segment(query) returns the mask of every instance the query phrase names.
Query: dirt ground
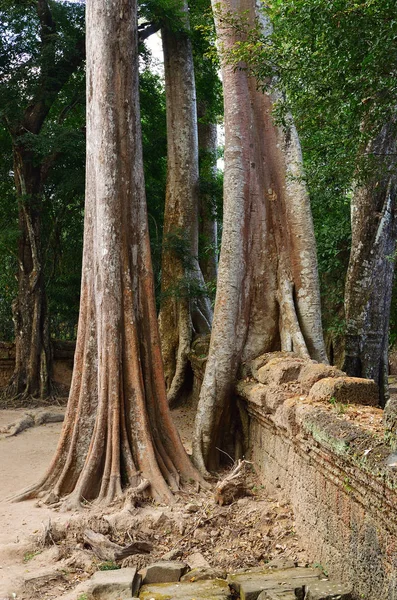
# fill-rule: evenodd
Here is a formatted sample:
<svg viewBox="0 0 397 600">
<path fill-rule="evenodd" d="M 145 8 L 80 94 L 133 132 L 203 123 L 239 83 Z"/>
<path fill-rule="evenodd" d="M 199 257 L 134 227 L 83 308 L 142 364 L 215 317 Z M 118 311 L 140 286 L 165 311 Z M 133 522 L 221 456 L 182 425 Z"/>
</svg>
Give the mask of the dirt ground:
<svg viewBox="0 0 397 600">
<path fill-rule="evenodd" d="M 54 423 L 30 428 L 12 438 L 0 433 L 0 599 L 41 600 L 45 598 L 71 600 L 77 600 L 79 594 L 72 591 L 96 570 L 107 566 L 92 551 L 84 541 L 84 531 L 88 528 L 103 534 L 123 547 L 136 540 L 149 542 L 152 546 L 150 553 L 130 556 L 120 566 L 131 564 L 141 567 L 166 555 L 183 560 L 193 561 L 192 555 L 224 574 L 238 568 L 259 566 L 276 557 L 290 558 L 300 564 L 306 564 L 306 555 L 294 530 L 293 516 L 290 507 L 267 495 L 253 472 L 248 475 L 248 495 L 226 506 L 216 505 L 212 492 L 187 490 L 179 494 L 174 505 L 169 507 L 140 502 L 130 511 L 123 510 L 122 504 L 103 511 L 92 507 L 76 514 L 60 512 L 33 501 L 9 503 L 7 497 L 33 483 L 45 472 L 55 448 L 62 424 Z M 194 412 L 190 407 L 174 410 L 173 415 L 188 452 L 191 444 Z M 24 410 L 0 410 L 0 428 L 20 417 Z"/>
</svg>

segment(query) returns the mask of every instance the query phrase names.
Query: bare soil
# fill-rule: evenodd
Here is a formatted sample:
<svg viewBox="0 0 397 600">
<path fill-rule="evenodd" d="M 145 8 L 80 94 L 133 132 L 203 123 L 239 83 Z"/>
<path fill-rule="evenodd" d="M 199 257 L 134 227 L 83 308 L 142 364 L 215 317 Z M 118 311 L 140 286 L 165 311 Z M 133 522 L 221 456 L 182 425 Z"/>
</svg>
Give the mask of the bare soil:
<svg viewBox="0 0 397 600">
<path fill-rule="evenodd" d="M 77 600 L 79 593 L 71 591 L 99 568 L 109 568 L 117 565 L 104 564 L 84 542 L 84 531 L 88 528 L 105 535 L 112 541 L 124 546 L 135 540 L 149 541 L 153 547 L 150 553 L 131 556 L 117 566 L 134 565 L 141 567 L 166 555 L 190 562 L 193 554 L 199 553 L 211 567 L 226 573 L 238 568 L 259 566 L 276 557 L 290 558 L 300 564 L 306 564 L 306 555 L 295 532 L 292 511 L 288 505 L 267 494 L 252 470 L 247 477 L 248 496 L 237 499 L 226 507 L 215 504 L 213 491 L 185 490 L 177 495 L 174 506 L 161 506 L 140 500 L 131 510 L 124 510 L 121 503 L 103 510 L 89 505 L 80 513 L 67 513 L 30 501 L 15 504 L 7 502 L 7 497 L 32 483 L 43 474 L 49 463 L 55 448 L 62 424 L 54 423 L 30 428 L 14 437 L 0 436 L 0 600 L 15 598 L 22 600 L 37 600 L 62 598 L 66 600 Z M 190 406 L 176 409 L 173 414 L 188 452 L 191 444 L 194 411 Z M 0 428 L 22 415 L 23 409 L 0 410 Z"/>
</svg>

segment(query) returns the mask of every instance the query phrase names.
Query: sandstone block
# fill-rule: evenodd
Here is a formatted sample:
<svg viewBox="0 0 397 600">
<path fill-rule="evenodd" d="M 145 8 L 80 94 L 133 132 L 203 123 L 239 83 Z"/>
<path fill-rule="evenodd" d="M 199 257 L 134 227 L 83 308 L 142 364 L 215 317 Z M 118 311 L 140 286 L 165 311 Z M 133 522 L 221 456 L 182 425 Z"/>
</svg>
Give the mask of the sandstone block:
<svg viewBox="0 0 397 600">
<path fill-rule="evenodd" d="M 258 600 L 295 600 L 303 598 L 303 591 L 300 595 L 294 591 L 278 591 L 278 592 L 270 590 L 271 591 L 264 591 L 259 595 Z"/>
<path fill-rule="evenodd" d="M 314 384 L 309 393 L 309 400 L 328 402 L 334 399 L 338 402 L 345 404 L 358 404 L 372 406 L 377 406 L 379 402 L 379 392 L 378 387 L 374 381 L 360 378 L 347 377 L 326 378 L 321 380 Z"/>
<path fill-rule="evenodd" d="M 226 571 L 219 569 L 204 567 L 200 568 L 196 568 L 191 570 L 187 573 L 182 576 L 180 580 L 181 582 L 185 581 L 189 581 L 189 582 L 205 580 L 218 579 L 226 579 Z"/>
<path fill-rule="evenodd" d="M 282 384 L 297 380 L 303 367 L 304 367 L 306 363 L 303 359 L 297 358 L 273 358 L 266 363 L 265 365 L 258 369 L 258 379 L 260 383 L 267 384 L 279 385 Z"/>
<path fill-rule="evenodd" d="M 307 585 L 304 600 L 352 600 L 352 587 L 339 582 L 323 581 L 318 581 L 316 582 L 312 582 Z"/>
<path fill-rule="evenodd" d="M 94 600 L 118 600 L 124 597 L 135 597 L 139 589 L 141 579 L 137 572 L 136 567 L 113 570 L 96 572 L 92 577 L 88 589 L 88 597 Z"/>
<path fill-rule="evenodd" d="M 315 363 L 310 361 L 305 364 L 302 369 L 297 380 L 301 383 L 303 391 L 309 391 L 314 384 L 322 379 L 327 378 L 343 377 L 346 374 L 334 366 L 328 365 L 321 363 Z"/>
<path fill-rule="evenodd" d="M 297 354 L 293 352 L 281 351 L 276 351 L 278 352 L 265 353 L 251 361 L 250 366 L 251 371 L 252 375 L 255 379 L 258 379 L 258 372 L 260 368 L 264 366 L 270 361 L 274 359 L 288 359 L 299 358 Z"/>
<path fill-rule="evenodd" d="M 241 600 L 257 600 L 262 591 L 271 592 L 293 592 L 297 589 L 301 589 L 312 580 L 318 580 L 321 573 L 320 569 L 315 569 L 300 567 L 286 569 L 264 569 L 262 573 L 255 570 L 254 572 L 246 571 L 245 573 L 229 575 L 228 580 L 229 586 L 237 592 L 240 596 Z"/>
<path fill-rule="evenodd" d="M 188 567 L 184 562 L 176 561 L 160 561 L 149 565 L 141 571 L 142 580 L 142 584 L 177 582 L 186 571 Z"/>
<path fill-rule="evenodd" d="M 190 568 L 190 569 L 203 568 L 210 568 L 210 564 L 208 562 L 201 553 L 197 552 L 192 554 L 187 557 L 186 561 Z"/>
<path fill-rule="evenodd" d="M 231 596 L 230 590 L 227 581 L 216 579 L 214 580 L 208 580 L 193 582 L 189 582 L 169 583 L 153 585 L 146 585 L 141 588 L 139 596 L 141 600 L 149 600 L 153 598 L 157 600 L 224 600 L 230 600 Z"/>
</svg>

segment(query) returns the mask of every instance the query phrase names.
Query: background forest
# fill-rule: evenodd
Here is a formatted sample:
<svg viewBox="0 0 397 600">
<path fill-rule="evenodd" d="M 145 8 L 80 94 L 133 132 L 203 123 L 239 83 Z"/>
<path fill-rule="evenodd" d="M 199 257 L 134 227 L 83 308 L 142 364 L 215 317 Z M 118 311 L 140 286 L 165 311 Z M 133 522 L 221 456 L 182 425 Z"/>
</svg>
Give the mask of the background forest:
<svg viewBox="0 0 397 600">
<path fill-rule="evenodd" d="M 226 50 L 227 59 L 234 69 L 249 70 L 260 89 L 269 94 L 277 83 L 278 97 L 273 113 L 275 122 L 283 126 L 292 115 L 301 140 L 306 182 L 309 190 L 315 230 L 322 299 L 323 324 L 329 358 L 353 375 L 374 376 L 368 369 L 355 365 L 345 360 L 345 347 L 353 348 L 359 327 L 372 329 L 366 320 L 376 307 L 382 322 L 375 329 L 388 331 L 389 300 L 376 296 L 383 287 L 386 293 L 393 281 L 396 227 L 394 223 L 396 146 L 395 109 L 397 104 L 396 69 L 397 20 L 392 0 L 368 0 L 362 3 L 351 0 L 276 0 L 262 3 L 261 9 L 273 26 L 265 34 L 259 17 L 256 27 L 242 14 L 222 13 L 219 18 L 234 32 L 238 43 Z M 47 372 L 51 371 L 51 339 L 75 340 L 78 317 L 82 250 L 85 165 L 85 104 L 84 3 L 50 0 L 0 1 L 0 102 L 0 340 L 11 341 L 23 329 L 24 313 L 36 316 L 41 325 L 35 344 L 43 346 Z M 184 298 L 193 299 L 201 320 L 192 312 L 195 333 L 209 333 L 210 315 L 216 287 L 216 266 L 222 233 L 222 173 L 215 165 L 223 150 L 214 143 L 217 126 L 222 124 L 222 95 L 211 6 L 206 0 L 189 2 L 190 26 L 183 15 L 183 3 L 177 0 L 139 2 L 141 119 L 146 190 L 157 304 L 160 312 L 160 332 L 165 331 L 169 303 Z M 178 47 L 186 55 L 186 39 L 191 46 L 195 80 L 200 155 L 199 192 L 201 200 L 198 242 L 192 243 L 195 233 L 164 216 L 167 193 L 167 147 L 172 139 L 166 121 L 167 103 L 164 79 L 174 73 Z M 356 261 L 369 267 L 361 282 L 352 257 L 351 215 L 366 213 L 365 220 L 378 228 L 367 234 L 367 255 L 356 256 Z M 165 75 L 160 74 L 146 41 L 150 35 L 162 29 L 165 54 Z M 395 341 L 396 294 L 391 301 L 391 325 L 386 347 Z M 11 382 L 15 393 L 26 391 L 27 374 Z M 38 384 L 30 384 L 29 393 L 38 394 Z M 366 308 L 359 307 L 353 293 L 361 297 Z M 179 269 L 182 274 L 175 283 L 172 273 Z M 39 392 L 51 393 L 49 382 Z M 20 187 L 21 171 L 28 186 Z M 172 379 L 177 398 L 179 383 Z M 384 375 L 375 377 L 383 387 Z M 357 233 L 357 247 L 364 247 Z M 388 227 L 381 225 L 386 214 Z M 379 248 L 379 235 L 384 242 Z"/>
</svg>

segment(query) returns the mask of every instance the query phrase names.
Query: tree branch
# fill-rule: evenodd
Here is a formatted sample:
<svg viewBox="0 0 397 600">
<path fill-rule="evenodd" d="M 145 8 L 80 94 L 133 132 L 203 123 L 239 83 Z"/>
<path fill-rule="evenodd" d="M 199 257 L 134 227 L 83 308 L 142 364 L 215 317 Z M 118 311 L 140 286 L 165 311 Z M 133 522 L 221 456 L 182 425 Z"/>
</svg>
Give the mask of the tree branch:
<svg viewBox="0 0 397 600">
<path fill-rule="evenodd" d="M 143 24 L 138 26 L 138 33 L 139 41 L 141 42 L 143 41 L 155 33 L 160 30 L 161 27 L 160 24 L 154 23 L 145 23 Z"/>
</svg>

